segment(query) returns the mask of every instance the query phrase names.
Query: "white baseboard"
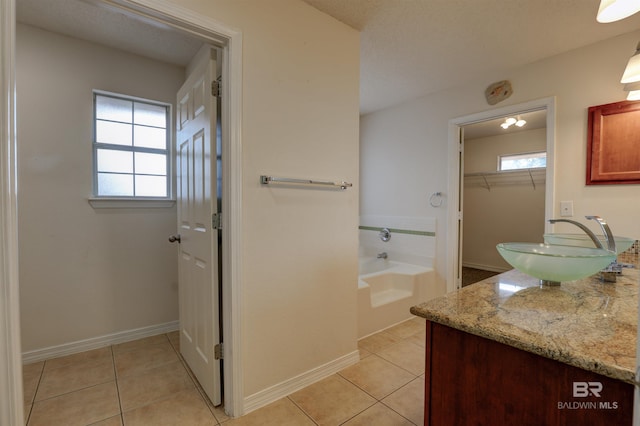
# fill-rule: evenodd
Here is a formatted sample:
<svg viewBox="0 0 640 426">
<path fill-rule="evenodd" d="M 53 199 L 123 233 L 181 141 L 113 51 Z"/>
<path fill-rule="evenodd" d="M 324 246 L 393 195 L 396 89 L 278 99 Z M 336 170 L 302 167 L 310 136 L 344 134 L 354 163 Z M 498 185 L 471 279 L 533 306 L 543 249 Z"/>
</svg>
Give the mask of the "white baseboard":
<svg viewBox="0 0 640 426">
<path fill-rule="evenodd" d="M 50 347 L 24 352 L 23 351 L 22 358 L 23 364 L 31 363 L 68 355 L 112 345 L 174 331 L 179 329 L 179 321 L 173 321 L 167 323 L 114 333 L 106 335 Z"/>
<path fill-rule="evenodd" d="M 355 351 L 344 356 L 292 378 L 246 397 L 244 400 L 244 414 L 246 414 L 293 393 L 303 388 L 321 380 L 347 367 L 359 362 L 360 358 L 359 351 Z"/>
</svg>

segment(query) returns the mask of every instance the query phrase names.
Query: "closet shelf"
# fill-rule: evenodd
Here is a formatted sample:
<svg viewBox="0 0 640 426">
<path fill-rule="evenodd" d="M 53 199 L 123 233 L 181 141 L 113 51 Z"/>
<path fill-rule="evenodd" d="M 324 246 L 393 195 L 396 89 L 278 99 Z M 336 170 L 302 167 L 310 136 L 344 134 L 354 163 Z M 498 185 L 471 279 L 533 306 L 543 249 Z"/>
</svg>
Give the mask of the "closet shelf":
<svg viewBox="0 0 640 426">
<path fill-rule="evenodd" d="M 512 185 L 531 185 L 534 190 L 540 185 L 544 185 L 546 178 L 546 168 L 533 168 L 514 170 L 491 172 L 466 173 L 464 176 L 464 185 L 467 187 L 482 187 L 490 191 L 492 187 Z"/>
</svg>

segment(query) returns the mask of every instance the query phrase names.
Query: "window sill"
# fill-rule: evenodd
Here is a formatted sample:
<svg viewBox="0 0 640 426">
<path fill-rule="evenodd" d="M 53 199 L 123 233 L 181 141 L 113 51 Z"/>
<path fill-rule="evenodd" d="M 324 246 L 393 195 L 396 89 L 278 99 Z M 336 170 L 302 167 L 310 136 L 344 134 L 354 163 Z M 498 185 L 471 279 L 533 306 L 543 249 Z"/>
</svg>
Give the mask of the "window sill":
<svg viewBox="0 0 640 426">
<path fill-rule="evenodd" d="M 172 199 L 144 199 L 122 198 L 89 198 L 88 201 L 91 206 L 95 209 L 109 209 L 118 208 L 122 209 L 139 208 L 170 208 L 175 205 L 176 201 Z"/>
</svg>

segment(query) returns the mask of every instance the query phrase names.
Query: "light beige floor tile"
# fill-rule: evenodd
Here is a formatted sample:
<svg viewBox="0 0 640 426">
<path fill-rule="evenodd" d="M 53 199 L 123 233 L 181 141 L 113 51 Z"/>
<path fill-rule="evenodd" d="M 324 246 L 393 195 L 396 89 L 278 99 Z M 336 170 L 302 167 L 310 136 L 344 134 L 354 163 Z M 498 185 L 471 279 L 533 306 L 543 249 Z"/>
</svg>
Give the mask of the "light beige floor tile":
<svg viewBox="0 0 640 426">
<path fill-rule="evenodd" d="M 323 425 L 337 425 L 349 419 L 374 404 L 376 400 L 340 376 L 335 374 L 303 389 L 289 396 L 290 399 L 318 424 Z"/>
<path fill-rule="evenodd" d="M 76 364 L 71 364 L 58 368 L 48 370 L 45 363 L 45 370 L 42 375 L 34 401 L 39 401 L 70 392 L 108 382 L 113 381 L 115 377 L 112 358 L 110 357 L 95 361 L 89 361 Z"/>
<path fill-rule="evenodd" d="M 70 355 L 52 359 L 46 361 L 44 370 L 47 371 L 53 369 L 81 363 L 101 361 L 107 359 L 112 359 L 111 347 L 98 348 L 100 349 L 91 350 Z"/>
<path fill-rule="evenodd" d="M 112 346 L 113 353 L 121 353 L 144 347 L 144 346 L 160 344 L 167 342 L 168 340 L 167 336 L 164 333 L 159 335 L 151 336 L 149 337 L 127 342 L 115 345 Z"/>
<path fill-rule="evenodd" d="M 409 337 L 426 329 L 426 325 L 418 323 L 412 320 L 408 320 L 389 328 L 384 331 L 400 339 L 405 339 Z"/>
<path fill-rule="evenodd" d="M 88 388 L 34 403 L 28 426 L 84 426 L 118 415 L 120 411 L 115 381 Z"/>
<path fill-rule="evenodd" d="M 179 360 L 178 356 L 164 335 L 164 343 L 156 344 L 144 345 L 128 351 L 115 353 L 114 356 L 116 371 L 119 379 L 128 375 L 138 374 L 147 370 L 174 362 Z"/>
<path fill-rule="evenodd" d="M 234 419 L 224 423 L 224 426 L 303 426 L 307 425 L 311 426 L 315 425 L 304 412 L 295 405 L 292 401 L 287 398 L 283 398 L 262 408 L 254 411 L 242 417 Z"/>
<path fill-rule="evenodd" d="M 410 420 L 417 425 L 424 425 L 424 390 L 425 384 L 424 379 L 418 378 L 409 384 L 395 392 L 383 400 L 382 402 L 398 413 Z"/>
<path fill-rule="evenodd" d="M 398 366 L 407 370 L 417 376 L 423 374 L 425 370 L 425 349 L 407 341 L 401 341 L 390 346 L 378 352 L 379 356 L 389 361 Z"/>
<path fill-rule="evenodd" d="M 36 392 L 42 373 L 44 365 L 44 361 L 40 362 L 29 364 L 23 366 L 23 389 L 24 401 L 25 405 L 30 405 L 34 400 Z"/>
<path fill-rule="evenodd" d="M 378 403 L 361 413 L 342 425 L 346 426 L 413 426 L 414 424 L 381 403 Z"/>
<path fill-rule="evenodd" d="M 422 331 L 411 336 L 405 339 L 407 341 L 415 344 L 423 348 L 427 347 L 426 346 L 426 329 L 423 329 Z"/>
<path fill-rule="evenodd" d="M 32 407 L 32 404 L 24 404 L 24 418 L 25 424 L 27 424 Z"/>
<path fill-rule="evenodd" d="M 151 369 L 139 374 L 119 378 L 118 385 L 122 410 L 127 411 L 167 397 L 182 390 L 195 388 L 194 384 L 180 361 L 175 362 Z"/>
<path fill-rule="evenodd" d="M 91 424 L 90 426 L 123 426 L 121 414 L 108 419 Z"/>
<path fill-rule="evenodd" d="M 124 422 L 126 426 L 196 426 L 209 426 L 218 424 L 215 418 L 199 394 L 195 389 L 179 391 L 173 397 L 155 402 L 151 404 L 129 411 L 123 412 Z"/>
<path fill-rule="evenodd" d="M 179 331 L 175 331 L 173 332 L 167 333 L 167 336 L 170 342 L 178 354 L 180 351 L 180 336 Z"/>
<path fill-rule="evenodd" d="M 397 366 L 375 355 L 371 355 L 358 363 L 339 372 L 339 374 L 375 398 L 379 400 L 392 393 L 413 380 L 416 376 Z"/>
<path fill-rule="evenodd" d="M 372 353 L 366 349 L 360 348 L 359 351 L 359 356 L 360 360 L 361 360 L 371 355 L 372 355 Z"/>
<path fill-rule="evenodd" d="M 398 342 L 400 339 L 385 332 L 379 332 L 358 341 L 358 349 L 364 349 L 370 352 L 375 353 L 394 343 Z"/>
<path fill-rule="evenodd" d="M 220 423 L 225 422 L 231 419 L 225 412 L 223 404 L 212 408 L 210 401 L 206 400 L 208 399 L 204 397 L 205 401 L 216 418 Z"/>
</svg>

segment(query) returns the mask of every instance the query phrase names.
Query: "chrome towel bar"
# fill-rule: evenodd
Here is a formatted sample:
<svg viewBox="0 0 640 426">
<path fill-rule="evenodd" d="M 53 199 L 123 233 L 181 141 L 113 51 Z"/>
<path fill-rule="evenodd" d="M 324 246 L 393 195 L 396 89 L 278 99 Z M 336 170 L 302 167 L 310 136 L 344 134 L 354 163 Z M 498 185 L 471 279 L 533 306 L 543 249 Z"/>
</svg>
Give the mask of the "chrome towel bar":
<svg viewBox="0 0 640 426">
<path fill-rule="evenodd" d="M 291 184 L 310 185 L 320 185 L 325 186 L 338 187 L 343 190 L 354 185 L 351 183 L 346 182 L 322 181 L 306 179 L 301 179 L 278 177 L 271 176 L 261 175 L 260 180 L 261 184 L 265 185 L 275 183 Z"/>
</svg>

